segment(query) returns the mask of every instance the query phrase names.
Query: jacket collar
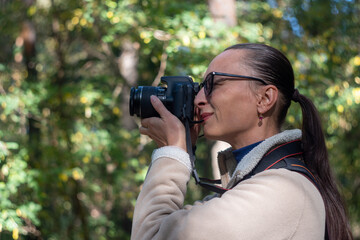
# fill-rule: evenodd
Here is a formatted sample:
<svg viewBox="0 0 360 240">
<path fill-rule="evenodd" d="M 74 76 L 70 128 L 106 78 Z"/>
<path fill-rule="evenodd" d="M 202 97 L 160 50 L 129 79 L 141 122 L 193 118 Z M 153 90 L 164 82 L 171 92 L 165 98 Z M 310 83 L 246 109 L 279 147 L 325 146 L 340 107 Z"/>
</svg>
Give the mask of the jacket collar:
<svg viewBox="0 0 360 240">
<path fill-rule="evenodd" d="M 229 148 L 223 151 L 218 153 L 218 161 L 221 178 L 221 180 L 223 187 L 230 188 L 232 187 L 254 169 L 266 153 L 273 148 L 278 145 L 291 141 L 295 140 L 300 139 L 302 135 L 301 130 L 297 129 L 287 130 L 273 136 L 265 140 L 257 146 L 250 151 L 239 163 L 237 163 L 232 153 L 233 149 Z"/>
</svg>

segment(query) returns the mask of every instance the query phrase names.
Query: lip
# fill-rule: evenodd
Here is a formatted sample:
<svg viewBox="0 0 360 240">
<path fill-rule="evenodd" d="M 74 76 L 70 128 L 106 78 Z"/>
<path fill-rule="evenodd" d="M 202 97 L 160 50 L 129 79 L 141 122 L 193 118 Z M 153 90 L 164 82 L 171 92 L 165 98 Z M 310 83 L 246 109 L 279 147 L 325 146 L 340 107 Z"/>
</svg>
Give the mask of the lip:
<svg viewBox="0 0 360 240">
<path fill-rule="evenodd" d="M 199 116 L 201 116 L 201 118 L 204 122 L 208 120 L 213 114 L 214 113 L 203 113 Z"/>
</svg>

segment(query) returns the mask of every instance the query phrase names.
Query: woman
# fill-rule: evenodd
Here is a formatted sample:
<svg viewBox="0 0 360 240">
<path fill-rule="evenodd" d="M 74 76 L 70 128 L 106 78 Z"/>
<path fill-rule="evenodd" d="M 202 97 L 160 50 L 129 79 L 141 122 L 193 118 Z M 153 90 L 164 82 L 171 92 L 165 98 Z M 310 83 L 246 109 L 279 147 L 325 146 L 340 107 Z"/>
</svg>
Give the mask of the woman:
<svg viewBox="0 0 360 240">
<path fill-rule="evenodd" d="M 342 202 L 330 170 L 327 152 L 318 114 L 311 101 L 294 89 L 294 74 L 290 63 L 282 53 L 271 47 L 259 44 L 238 44 L 229 48 L 213 59 L 209 66 L 205 75 L 204 86 L 195 97 L 195 104 L 206 138 L 228 142 L 232 148 L 219 154 L 219 165 L 222 177 L 222 186 L 231 189 L 220 195 L 215 195 L 191 206 L 183 206 L 187 185 L 191 175 L 192 167 L 186 147 L 186 136 L 183 124 L 164 107 L 160 100 L 152 96 L 151 101 L 161 118 L 142 119 L 140 133 L 150 136 L 160 148 L 154 151 L 150 168 L 136 204 L 133 222 L 132 239 L 324 239 L 326 231 L 330 239 L 352 239 Z M 277 146 L 299 140 L 303 143 L 303 153 L 301 157 L 314 177 L 314 182 L 297 172 L 282 168 L 262 171 L 246 179 L 247 174 L 253 172 L 257 165 L 261 164 L 265 156 Z M 299 103 L 302 109 L 303 121 L 302 130 L 289 130 L 281 132 L 281 128 L 292 100 Z"/>
</svg>

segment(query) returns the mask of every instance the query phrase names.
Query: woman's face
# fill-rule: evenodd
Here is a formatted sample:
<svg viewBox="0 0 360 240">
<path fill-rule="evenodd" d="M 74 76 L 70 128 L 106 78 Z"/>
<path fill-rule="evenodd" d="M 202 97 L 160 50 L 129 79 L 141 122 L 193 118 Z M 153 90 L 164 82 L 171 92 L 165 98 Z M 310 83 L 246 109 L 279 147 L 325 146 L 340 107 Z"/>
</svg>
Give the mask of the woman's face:
<svg viewBox="0 0 360 240">
<path fill-rule="evenodd" d="M 230 143 L 233 148 L 238 148 L 246 145 L 252 143 L 254 138 L 253 134 L 253 130 L 257 128 L 259 121 L 257 109 L 257 100 L 253 89 L 250 89 L 250 84 L 246 79 L 234 78 L 229 78 L 222 76 L 215 76 L 214 81 L 213 89 L 210 97 L 205 97 L 204 88 L 202 88 L 195 98 L 195 105 L 199 108 L 199 112 L 202 120 L 204 120 L 203 125 L 205 137 L 216 140 L 221 140 Z M 247 58 L 245 50 L 227 50 L 213 59 L 205 73 L 205 77 L 212 72 L 217 72 L 249 76 L 255 77 L 253 71 L 244 64 Z"/>
</svg>

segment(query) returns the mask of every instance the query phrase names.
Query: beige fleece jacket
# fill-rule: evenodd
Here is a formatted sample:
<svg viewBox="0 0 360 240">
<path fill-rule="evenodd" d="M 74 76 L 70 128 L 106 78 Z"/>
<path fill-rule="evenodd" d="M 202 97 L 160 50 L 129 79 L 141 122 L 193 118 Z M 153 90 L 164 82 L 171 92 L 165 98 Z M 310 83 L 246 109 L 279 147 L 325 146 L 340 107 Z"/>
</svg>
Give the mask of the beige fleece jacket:
<svg viewBox="0 0 360 240">
<path fill-rule="evenodd" d="M 322 198 L 315 186 L 303 175 L 284 169 L 267 170 L 239 183 L 220 197 L 214 197 L 207 201 L 197 202 L 191 206 L 183 206 L 188 182 L 190 178 L 191 166 L 187 160 L 188 156 L 185 152 L 175 147 L 165 147 L 153 154 L 153 161 L 135 206 L 131 239 L 193 239 L 200 240 L 223 239 L 227 240 L 236 239 L 324 239 L 325 225 L 325 211 Z M 235 166 L 232 177 L 228 173 L 223 175 L 223 181 L 228 174 L 228 188 L 235 178 L 241 176 L 241 172 L 248 169 Z M 255 154 L 250 151 L 249 155 Z"/>
</svg>

